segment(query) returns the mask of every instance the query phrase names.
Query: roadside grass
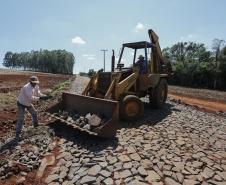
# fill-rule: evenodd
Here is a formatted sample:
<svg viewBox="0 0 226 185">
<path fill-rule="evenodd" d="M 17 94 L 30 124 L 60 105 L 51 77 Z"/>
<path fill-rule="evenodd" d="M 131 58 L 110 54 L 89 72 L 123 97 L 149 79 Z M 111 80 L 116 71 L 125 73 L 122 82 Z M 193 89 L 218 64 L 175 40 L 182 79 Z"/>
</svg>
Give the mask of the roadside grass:
<svg viewBox="0 0 226 185">
<path fill-rule="evenodd" d="M 59 84 L 55 85 L 56 90 L 55 90 L 49 94 L 51 95 L 55 95 L 61 93 L 70 86 L 71 82 L 76 78 L 74 77 L 73 77 L 68 80 Z"/>
<path fill-rule="evenodd" d="M 17 99 L 17 95 L 13 93 L 7 92 L 9 93 L 0 93 L 0 108 L 5 108 L 3 107 L 14 105 L 16 103 Z"/>
</svg>

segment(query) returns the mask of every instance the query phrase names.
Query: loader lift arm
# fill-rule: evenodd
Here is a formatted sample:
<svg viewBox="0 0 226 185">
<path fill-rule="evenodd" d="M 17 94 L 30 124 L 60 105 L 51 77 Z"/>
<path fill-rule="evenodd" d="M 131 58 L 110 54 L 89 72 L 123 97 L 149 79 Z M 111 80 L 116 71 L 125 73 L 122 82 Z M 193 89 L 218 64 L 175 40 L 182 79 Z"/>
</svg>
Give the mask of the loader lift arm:
<svg viewBox="0 0 226 185">
<path fill-rule="evenodd" d="M 157 45 L 157 50 L 160 62 L 161 65 L 165 65 L 165 64 L 162 54 L 159 42 L 159 38 L 156 34 L 151 28 L 150 30 L 148 30 L 149 37 L 152 43 L 156 45 Z"/>
</svg>

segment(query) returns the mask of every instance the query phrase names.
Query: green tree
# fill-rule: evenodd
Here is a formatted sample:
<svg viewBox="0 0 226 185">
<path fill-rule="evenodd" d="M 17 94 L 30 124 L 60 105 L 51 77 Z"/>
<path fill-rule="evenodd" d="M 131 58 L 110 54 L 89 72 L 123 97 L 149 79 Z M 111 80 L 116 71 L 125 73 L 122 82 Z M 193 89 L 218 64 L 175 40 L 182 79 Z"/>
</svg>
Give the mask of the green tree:
<svg viewBox="0 0 226 185">
<path fill-rule="evenodd" d="M 219 69 L 219 62 L 221 62 L 222 52 L 222 50 L 224 46 L 225 41 L 224 40 L 214 39 L 213 42 L 212 46 L 213 54 L 213 55 L 215 59 L 213 63 L 213 67 L 215 68 L 212 68 L 214 75 L 214 89 L 216 89 L 217 83 L 220 78 L 222 71 L 220 67 Z"/>
<path fill-rule="evenodd" d="M 90 69 L 88 73 L 86 74 L 90 77 L 96 74 L 96 70 L 95 72 L 94 69 Z"/>
<path fill-rule="evenodd" d="M 223 46 L 225 47 L 221 50 L 221 54 L 219 58 L 219 63 L 218 67 L 219 73 L 219 85 L 220 89 L 225 90 L 226 90 L 226 46 Z"/>
<path fill-rule="evenodd" d="M 208 69 L 211 56 L 211 54 L 208 50 L 207 52 L 204 44 L 198 44 L 191 42 L 181 42 L 174 45 L 170 48 L 163 49 L 163 54 L 164 60 L 167 64 L 169 71 L 170 72 L 174 72 L 174 77 L 171 83 L 183 85 L 188 86 L 201 86 L 207 75 L 208 74 L 206 70 Z M 204 66 L 207 68 L 205 69 L 200 66 Z"/>
<path fill-rule="evenodd" d="M 12 68 L 13 64 L 12 63 L 12 59 L 13 53 L 9 51 L 5 54 L 5 56 L 3 60 L 3 66 L 7 67 Z"/>
</svg>

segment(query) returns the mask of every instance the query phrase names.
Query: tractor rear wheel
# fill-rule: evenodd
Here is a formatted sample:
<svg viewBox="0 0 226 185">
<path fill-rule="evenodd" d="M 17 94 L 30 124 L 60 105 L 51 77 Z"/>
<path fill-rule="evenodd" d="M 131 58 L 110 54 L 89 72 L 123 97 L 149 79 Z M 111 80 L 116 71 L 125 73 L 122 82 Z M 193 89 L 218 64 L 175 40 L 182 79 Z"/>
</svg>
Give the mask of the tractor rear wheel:
<svg viewBox="0 0 226 185">
<path fill-rule="evenodd" d="M 127 121 L 132 121 L 137 120 L 142 116 L 144 108 L 143 103 L 137 96 L 132 95 L 128 95 L 120 102 L 120 106 L 119 110 L 120 116 L 121 118 Z"/>
<path fill-rule="evenodd" d="M 153 97 L 149 96 L 149 100 L 151 107 L 155 108 L 159 108 L 159 109 L 163 107 L 166 101 L 167 97 L 168 88 L 166 79 L 165 78 L 161 78 L 158 83 L 154 89 L 154 92 Z"/>
</svg>

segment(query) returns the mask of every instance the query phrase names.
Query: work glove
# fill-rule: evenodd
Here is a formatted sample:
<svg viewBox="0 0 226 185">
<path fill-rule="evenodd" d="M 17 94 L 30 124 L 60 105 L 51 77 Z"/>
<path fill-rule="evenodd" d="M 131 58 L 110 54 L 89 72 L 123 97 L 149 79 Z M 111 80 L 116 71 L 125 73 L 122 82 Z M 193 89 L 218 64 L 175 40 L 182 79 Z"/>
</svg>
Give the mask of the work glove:
<svg viewBox="0 0 226 185">
<path fill-rule="evenodd" d="M 40 97 L 40 100 L 47 100 L 53 98 L 53 96 L 49 95 L 45 96 Z"/>
</svg>

